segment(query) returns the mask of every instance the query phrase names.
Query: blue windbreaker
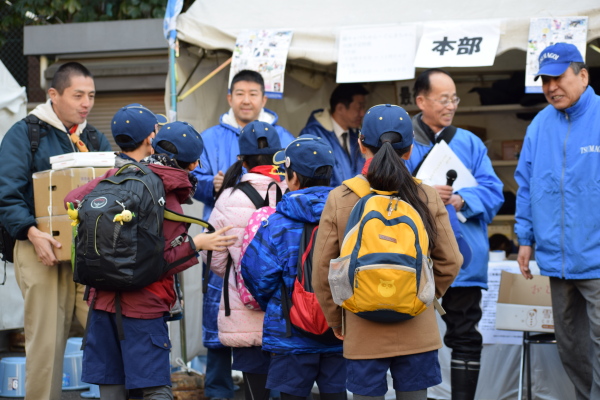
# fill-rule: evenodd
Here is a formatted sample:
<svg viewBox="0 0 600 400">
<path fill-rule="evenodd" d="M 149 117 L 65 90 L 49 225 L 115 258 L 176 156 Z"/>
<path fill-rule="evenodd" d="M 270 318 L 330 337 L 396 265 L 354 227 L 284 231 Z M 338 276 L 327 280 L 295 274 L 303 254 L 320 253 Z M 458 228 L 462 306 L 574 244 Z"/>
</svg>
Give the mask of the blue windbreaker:
<svg viewBox="0 0 600 400">
<path fill-rule="evenodd" d="M 487 149 L 481 140 L 470 132 L 459 127 L 449 146 L 478 182 L 477 186 L 461 189 L 456 192 L 466 201 L 466 208 L 460 211 L 468 220 L 460 226 L 464 237 L 471 248 L 472 254 L 471 262 L 463 267 L 451 287 L 479 287 L 487 289 L 487 273 L 489 254 L 489 246 L 487 226 L 492 220 L 503 203 L 503 184 L 497 176 L 494 171 L 487 153 Z M 412 154 L 406 164 L 411 173 L 417 167 L 422 159 L 433 146 L 428 138 L 420 128 L 416 118 L 420 118 L 421 113 L 412 118 L 415 132 L 415 139 Z"/>
<path fill-rule="evenodd" d="M 242 261 L 242 273 L 246 285 L 265 312 L 262 345 L 264 350 L 280 354 L 327 353 L 342 353 L 342 344 L 326 345 L 305 336 L 292 326 L 292 336 L 286 337 L 286 322 L 283 315 L 281 300 L 282 279 L 290 297 L 296 276 L 299 246 L 303 229 L 305 223 L 317 224 L 320 220 L 321 214 L 331 187 L 311 187 L 285 194 L 277 206 L 277 211 L 269 217 L 266 226 L 261 226 L 247 249 Z"/>
<path fill-rule="evenodd" d="M 350 179 L 361 173 L 365 160 L 359 149 L 358 142 L 358 136 L 356 132 L 351 129 L 348 139 L 351 156 L 343 149 L 337 137 L 334 133 L 330 115 L 327 110 L 320 109 L 314 111 L 309 118 L 307 124 L 300 133 L 300 136 L 308 134 L 324 138 L 334 151 L 335 164 L 333 170 L 333 175 L 330 182 L 330 186 L 335 187 L 339 186 L 345 180 Z"/>
<path fill-rule="evenodd" d="M 521 245 L 535 246 L 537 263 L 543 275 L 569 279 L 600 279 L 600 212 L 595 208 L 600 197 L 600 98 L 589 85 L 576 104 L 562 112 L 549 105 L 536 116 L 527 130 L 515 175 L 518 184 L 515 232 Z"/>
<path fill-rule="evenodd" d="M 198 186 L 194 198 L 204 203 L 202 219 L 208 221 L 215 203 L 214 194 L 213 178 L 220 171 L 226 172 L 229 167 L 236 162 L 239 154 L 239 135 L 240 129 L 226 123 L 225 120 L 228 113 L 224 113 L 220 118 L 220 123 L 202 132 L 202 137 L 204 145 L 204 151 L 200 157 L 202 168 L 198 167 L 192 172 L 198 180 Z M 208 290 L 203 297 L 203 345 L 208 348 L 216 348 L 223 347 L 219 340 L 217 319 L 223 283 L 223 279 L 210 271 Z M 279 135 L 282 147 L 286 146 L 296 138 L 284 128 L 276 124 L 278 119 L 277 114 L 265 108 L 264 112 L 271 117 L 267 122 L 271 123 L 276 129 Z"/>
<path fill-rule="evenodd" d="M 220 124 L 207 129 L 201 133 L 204 145 L 204 150 L 200 158 L 201 162 L 202 168 L 198 167 L 192 172 L 198 180 L 198 187 L 193 197 L 204 203 L 203 219 L 208 220 L 214 206 L 214 193 L 213 178 L 221 170 L 224 174 L 230 166 L 236 162 L 239 154 L 239 137 L 240 129 L 224 122 L 227 112 L 220 117 Z M 275 127 L 279 136 L 282 148 L 284 148 L 296 138 L 283 127 L 277 125 L 278 116 L 272 111 L 265 108 L 264 112 L 272 117 L 270 120 L 266 121 Z"/>
</svg>

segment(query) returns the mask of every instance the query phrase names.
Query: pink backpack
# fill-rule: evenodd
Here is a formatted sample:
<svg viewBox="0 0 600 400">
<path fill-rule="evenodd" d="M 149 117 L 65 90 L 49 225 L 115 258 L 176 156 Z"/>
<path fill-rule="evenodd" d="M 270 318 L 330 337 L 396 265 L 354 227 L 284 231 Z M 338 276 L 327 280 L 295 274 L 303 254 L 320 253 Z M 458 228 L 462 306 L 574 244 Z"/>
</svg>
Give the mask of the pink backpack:
<svg viewBox="0 0 600 400">
<path fill-rule="evenodd" d="M 272 185 L 276 187 L 276 204 L 281 200 L 282 194 L 280 187 L 274 181 L 269 185 L 265 199 L 247 182 L 242 182 L 236 186 L 245 193 L 253 203 L 257 209 L 253 213 L 249 219 L 244 232 L 239 262 L 234 267 L 234 273 L 237 290 L 242 302 L 248 309 L 257 310 L 261 309 L 258 303 L 245 285 L 243 277 L 241 273 L 241 261 L 248 247 L 261 225 L 265 223 L 270 215 L 276 211 L 275 207 L 270 206 L 269 197 L 269 192 Z M 229 317 L 230 311 L 228 284 L 230 271 L 234 260 L 229 256 L 226 268 L 224 283 L 224 297 L 225 315 Z"/>
</svg>

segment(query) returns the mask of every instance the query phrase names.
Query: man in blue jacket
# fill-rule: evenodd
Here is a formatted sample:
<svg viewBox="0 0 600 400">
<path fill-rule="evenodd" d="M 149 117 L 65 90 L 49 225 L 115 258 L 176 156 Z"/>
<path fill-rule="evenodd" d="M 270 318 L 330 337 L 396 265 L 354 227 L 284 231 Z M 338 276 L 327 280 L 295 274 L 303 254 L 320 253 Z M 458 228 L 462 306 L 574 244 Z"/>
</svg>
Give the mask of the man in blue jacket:
<svg viewBox="0 0 600 400">
<path fill-rule="evenodd" d="M 541 76 L 543 93 L 550 104 L 534 118 L 527 131 L 515 175 L 518 184 L 515 231 L 520 245 L 518 260 L 522 273 L 527 279 L 532 279 L 529 263 L 534 245 L 537 263 L 542 274 L 550 277 L 554 324 L 559 354 L 564 367 L 575 387 L 578 399 L 600 399 L 600 215 L 596 206 L 600 191 L 600 98 L 588 84 L 589 74 L 581 54 L 573 44 L 557 43 L 543 50 L 539 59 L 540 68 L 535 79 Z"/>
<path fill-rule="evenodd" d="M 438 139 L 445 140 L 453 151 L 475 178 L 479 185 L 454 191 L 450 185 L 434 185 L 445 205 L 452 205 L 456 211 L 462 213 L 466 221 L 460 225 L 462 235 L 470 247 L 472 257 L 462 267 L 458 276 L 444 296 L 442 304 L 447 313 L 443 318 L 447 327 L 444 343 L 452 349 L 451 372 L 452 400 L 472 400 L 475 394 L 478 378 L 482 344 L 482 336 L 476 328 L 483 314 L 480 306 L 481 296 L 481 289 L 487 289 L 487 277 L 489 246 L 487 228 L 503 202 L 502 183 L 493 170 L 486 148 L 481 140 L 471 132 L 451 125 L 459 100 L 454 82 L 446 71 L 439 69 L 429 69 L 420 74 L 415 81 L 414 90 L 415 102 L 422 112 L 412 117 L 415 137 L 413 151 L 411 157 L 407 162 L 407 167 L 414 174 L 422 161 Z"/>
<path fill-rule="evenodd" d="M 265 93 L 263 77 L 257 72 L 243 69 L 234 76 L 231 83 L 230 92 L 227 97 L 231 109 L 221 116 L 219 125 L 209 128 L 202 133 L 205 150 L 200 157 L 200 166 L 192 172 L 198 179 L 198 186 L 194 197 L 204 204 L 203 219 L 208 220 L 214 206 L 216 194 L 222 186 L 224 175 L 228 168 L 235 163 L 240 152 L 238 141 L 240 130 L 249 123 L 256 120 L 267 122 L 274 126 L 284 147 L 294 140 L 294 136 L 284 128 L 276 124 L 279 116 L 265 107 L 267 100 Z M 209 276 L 208 291 L 203 298 L 203 343 L 207 350 L 207 371 L 205 379 L 205 396 L 209 398 L 233 398 L 233 384 L 231 376 L 231 349 L 223 347 L 218 338 L 217 318 L 223 282 L 221 278 L 211 272 Z"/>
<path fill-rule="evenodd" d="M 88 125 L 86 119 L 94 104 L 95 87 L 92 75 L 82 64 L 70 62 L 61 66 L 55 73 L 48 93 L 49 101 L 36 107 L 31 113 L 41 123 L 36 125 L 40 133 L 37 151 L 28 137 L 28 123 L 23 120 L 12 126 L 5 136 L 0 146 L 0 220 L 11 236 L 17 239 L 14 252 L 15 275 L 24 298 L 24 322 L 27 358 L 26 369 L 26 394 L 28 399 L 41 399 L 60 400 L 62 385 L 63 355 L 72 320 L 75 316 L 85 326 L 88 308 L 83 299 L 83 286 L 74 283 L 70 262 L 58 262 L 52 248 L 62 246 L 53 237 L 37 228 L 34 212 L 32 173 L 50 169 L 49 157 L 66 153 L 81 151 L 110 151 L 111 147 L 104 135 Z"/>
<path fill-rule="evenodd" d="M 333 175 L 330 184 L 333 188 L 339 186 L 344 180 L 352 178 L 361 173 L 365 161 L 359 150 L 358 141 L 358 134 L 366 109 L 366 95 L 369 93 L 361 84 L 339 84 L 330 96 L 330 108 L 313 111 L 306 125 L 300 133 L 300 137 L 307 134 L 324 138 L 334 151 L 335 163 Z"/>
</svg>

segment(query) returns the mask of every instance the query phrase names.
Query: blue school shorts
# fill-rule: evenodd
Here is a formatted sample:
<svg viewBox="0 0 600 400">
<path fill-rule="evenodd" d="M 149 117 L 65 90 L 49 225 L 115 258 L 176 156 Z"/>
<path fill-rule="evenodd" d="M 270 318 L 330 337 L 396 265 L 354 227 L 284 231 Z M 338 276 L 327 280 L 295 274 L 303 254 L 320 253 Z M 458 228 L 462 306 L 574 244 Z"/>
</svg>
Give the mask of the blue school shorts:
<svg viewBox="0 0 600 400">
<path fill-rule="evenodd" d="M 90 310 L 91 315 L 87 333 L 87 342 L 83 352 L 82 371 L 82 382 L 104 385 L 125 385 L 126 389 L 133 389 L 167 385 L 171 385 L 169 356 L 171 345 L 168 334 L 168 330 L 165 318 L 149 319 L 142 319 L 123 317 L 123 328 L 125 339 L 121 342 L 118 336 L 115 314 L 97 310 Z"/>
<path fill-rule="evenodd" d="M 387 358 L 358 360 L 352 359 L 346 360 L 347 372 L 347 389 L 354 394 L 366 396 L 383 396 L 388 390 L 386 375 L 388 369 L 390 369 L 394 390 L 399 391 L 413 391 L 422 390 L 436 385 L 442 382 L 441 373 L 438 357 L 438 350 L 428 352 Z"/>
<path fill-rule="evenodd" d="M 338 393 L 346 391 L 346 362 L 341 353 L 310 353 L 306 354 L 272 354 L 267 381 L 267 388 L 296 396 L 307 397 L 310 393 L 316 381 L 320 393 Z"/>
<path fill-rule="evenodd" d="M 260 374 L 267 374 L 269 370 L 270 358 L 270 353 L 262 350 L 262 346 L 255 346 L 251 347 L 232 347 L 232 354 L 233 360 L 232 365 L 232 369 L 247 373 Z"/>
</svg>

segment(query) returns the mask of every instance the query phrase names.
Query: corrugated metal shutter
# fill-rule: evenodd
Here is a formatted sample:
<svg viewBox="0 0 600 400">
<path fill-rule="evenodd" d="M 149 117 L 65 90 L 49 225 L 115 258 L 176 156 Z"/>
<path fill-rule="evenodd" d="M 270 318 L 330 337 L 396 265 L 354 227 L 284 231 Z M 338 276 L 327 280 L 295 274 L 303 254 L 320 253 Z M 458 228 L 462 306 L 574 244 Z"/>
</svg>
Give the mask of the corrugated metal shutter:
<svg viewBox="0 0 600 400">
<path fill-rule="evenodd" d="M 118 92 L 103 92 L 97 93 L 94 106 L 88 118 L 88 122 L 100 131 L 104 133 L 114 150 L 118 150 L 118 146 L 114 143 L 110 127 L 110 123 L 115 113 L 121 107 L 133 103 L 139 103 L 156 113 L 166 114 L 164 102 L 164 90 L 157 90 L 153 91 L 140 91 Z"/>
</svg>

